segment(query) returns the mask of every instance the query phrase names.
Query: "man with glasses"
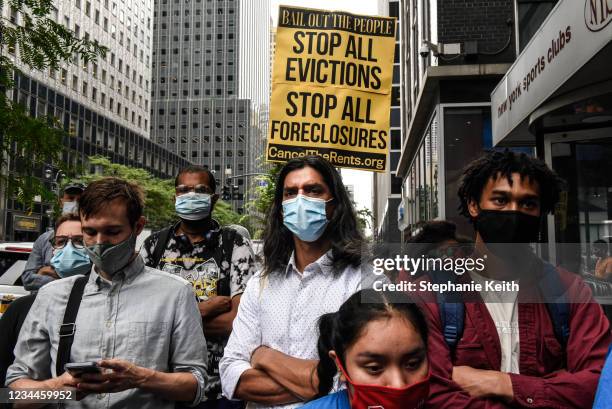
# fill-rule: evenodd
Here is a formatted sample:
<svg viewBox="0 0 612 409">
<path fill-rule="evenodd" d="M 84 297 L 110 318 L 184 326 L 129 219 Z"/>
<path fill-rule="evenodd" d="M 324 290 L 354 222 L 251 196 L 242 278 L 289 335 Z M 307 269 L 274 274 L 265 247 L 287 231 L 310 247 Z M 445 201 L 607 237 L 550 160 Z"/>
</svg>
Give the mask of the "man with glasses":
<svg viewBox="0 0 612 409">
<path fill-rule="evenodd" d="M 90 184 L 80 199 L 79 206 L 84 249 L 93 265 L 86 277 L 78 275 L 54 281 L 41 289 L 25 320 L 15 348 L 15 362 L 8 368 L 5 383 L 13 389 L 39 389 L 62 390 L 75 387 L 78 402 L 65 402 L 61 407 L 102 408 L 174 409 L 177 402 L 196 405 L 204 399 L 206 368 L 206 342 L 202 331 L 200 314 L 189 283 L 182 279 L 145 266 L 136 249 L 136 238 L 142 231 L 146 221 L 143 215 L 144 197 L 142 190 L 134 184 L 118 178 L 104 178 Z M 78 241 L 76 234 L 59 235 L 64 243 L 64 253 Z M 96 362 L 82 371 L 66 371 L 66 363 L 85 363 Z M 45 404 L 30 402 L 22 407 L 41 407 Z"/>
<path fill-rule="evenodd" d="M 70 213 L 59 218 L 55 224 L 55 230 L 47 243 L 52 249 L 52 256 L 50 260 L 50 264 L 59 277 L 63 278 L 79 274 L 88 274 L 91 268 L 91 261 L 85 252 L 80 217 L 75 213 Z M 13 362 L 15 357 L 13 353 L 21 327 L 36 297 L 37 291 L 12 302 L 7 310 L 0 320 L 0 331 L 3 335 L 0 339 L 0 384 L 4 385 L 6 370 Z"/>
<path fill-rule="evenodd" d="M 32 251 L 29 256 L 26 265 L 22 274 L 22 280 L 24 284 L 24 288 L 29 291 L 35 291 L 47 283 L 60 277 L 50 262 L 53 255 L 53 248 L 51 244 L 54 232 L 51 230 L 42 234 L 34 243 Z M 64 187 L 62 195 L 59 199 L 59 205 L 62 211 L 62 215 L 75 214 L 78 208 L 78 200 L 86 187 L 83 183 L 72 183 Z"/>
<path fill-rule="evenodd" d="M 233 407 L 240 405 L 222 398 L 218 366 L 228 339 L 241 297 L 248 280 L 256 271 L 249 240 L 235 230 L 227 227 L 223 228 L 212 217 L 214 206 L 218 199 L 214 175 L 208 169 L 197 166 L 191 166 L 181 170 L 175 180 L 175 208 L 179 220 L 170 226 L 149 236 L 143 245 L 142 254 L 146 265 L 173 274 L 179 275 L 191 283 L 198 301 L 207 342 L 208 358 L 208 376 L 206 388 L 207 401 L 200 407 L 213 408 Z"/>
</svg>

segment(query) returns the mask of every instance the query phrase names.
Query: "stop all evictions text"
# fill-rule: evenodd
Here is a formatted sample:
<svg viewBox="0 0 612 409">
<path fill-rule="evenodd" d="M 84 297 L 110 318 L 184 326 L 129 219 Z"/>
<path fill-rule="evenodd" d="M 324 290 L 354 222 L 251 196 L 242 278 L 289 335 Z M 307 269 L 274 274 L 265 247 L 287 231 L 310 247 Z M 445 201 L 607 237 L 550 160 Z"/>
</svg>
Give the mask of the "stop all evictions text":
<svg viewBox="0 0 612 409">
<path fill-rule="evenodd" d="M 265 159 L 274 162 L 284 162 L 294 157 L 309 154 L 318 154 L 326 158 L 335 166 L 385 172 L 389 145 L 390 97 L 395 44 L 396 19 L 387 17 L 363 16 L 346 13 L 280 6 L 276 42 L 268 142 Z"/>
</svg>

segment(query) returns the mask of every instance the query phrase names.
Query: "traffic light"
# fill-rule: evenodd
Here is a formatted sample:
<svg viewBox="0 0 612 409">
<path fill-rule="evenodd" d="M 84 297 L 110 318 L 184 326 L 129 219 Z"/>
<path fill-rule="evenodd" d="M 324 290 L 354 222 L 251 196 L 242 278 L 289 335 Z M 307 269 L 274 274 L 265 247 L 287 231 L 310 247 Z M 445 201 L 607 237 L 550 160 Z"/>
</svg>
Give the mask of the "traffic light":
<svg viewBox="0 0 612 409">
<path fill-rule="evenodd" d="M 230 186 L 224 185 L 222 188 L 222 200 L 229 201 L 227 200 L 231 200 Z"/>
<path fill-rule="evenodd" d="M 243 196 L 239 191 L 239 186 L 237 185 L 232 185 L 231 188 L 231 194 L 232 200 L 242 200 L 242 196 Z"/>
</svg>

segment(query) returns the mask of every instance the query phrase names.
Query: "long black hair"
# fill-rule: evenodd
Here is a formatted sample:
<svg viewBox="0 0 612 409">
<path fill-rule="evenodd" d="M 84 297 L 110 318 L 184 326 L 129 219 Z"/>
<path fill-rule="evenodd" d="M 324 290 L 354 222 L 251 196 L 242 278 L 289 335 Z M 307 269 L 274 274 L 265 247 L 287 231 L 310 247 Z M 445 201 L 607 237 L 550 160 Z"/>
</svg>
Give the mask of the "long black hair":
<svg viewBox="0 0 612 409">
<path fill-rule="evenodd" d="M 333 386 L 333 380 L 337 372 L 336 363 L 329 356 L 329 351 L 334 350 L 342 364 L 346 369 L 345 356 L 346 350 L 355 343 L 365 327 L 369 322 L 382 318 L 388 318 L 395 312 L 402 314 L 416 329 L 427 346 L 428 327 L 425 318 L 417 305 L 411 302 L 405 293 L 398 292 L 376 291 L 372 289 L 364 289 L 354 294 L 345 301 L 337 312 L 325 314 L 319 319 L 319 338 L 317 347 L 319 356 L 319 362 L 316 370 L 319 381 L 319 396 L 327 395 Z"/>
<path fill-rule="evenodd" d="M 354 208 L 338 171 L 327 161 L 319 156 L 306 156 L 288 161 L 279 173 L 276 183 L 274 199 L 267 216 L 267 222 L 264 232 L 264 265 L 263 276 L 268 275 L 274 272 L 284 271 L 294 248 L 293 234 L 283 223 L 282 206 L 285 178 L 290 172 L 307 167 L 311 167 L 319 173 L 333 196 L 334 211 L 324 234 L 331 242 L 333 270 L 339 272 L 349 265 L 356 266 L 360 264 L 363 239 L 362 233 L 359 229 Z"/>
</svg>

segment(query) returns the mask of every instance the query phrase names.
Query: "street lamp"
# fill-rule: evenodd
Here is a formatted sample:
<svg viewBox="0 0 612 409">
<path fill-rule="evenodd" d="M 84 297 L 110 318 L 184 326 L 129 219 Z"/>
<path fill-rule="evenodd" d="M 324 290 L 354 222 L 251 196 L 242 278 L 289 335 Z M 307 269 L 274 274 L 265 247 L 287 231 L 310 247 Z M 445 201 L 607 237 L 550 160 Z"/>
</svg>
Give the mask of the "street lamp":
<svg viewBox="0 0 612 409">
<path fill-rule="evenodd" d="M 44 179 L 51 181 L 52 190 L 58 198 L 60 193 L 59 188 L 59 181 L 67 175 L 60 169 L 55 167 L 51 165 L 45 165 L 44 174 Z M 54 212 L 52 204 L 50 207 L 46 209 L 44 213 L 45 213 L 49 220 L 49 224 L 47 230 L 51 228 Z"/>
<path fill-rule="evenodd" d="M 59 196 L 59 180 L 67 176 L 61 169 L 57 168 L 52 165 L 46 165 L 44 172 L 44 178 L 52 182 L 52 189 L 55 194 Z"/>
</svg>

